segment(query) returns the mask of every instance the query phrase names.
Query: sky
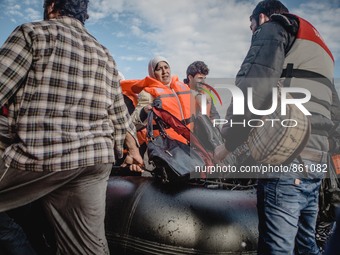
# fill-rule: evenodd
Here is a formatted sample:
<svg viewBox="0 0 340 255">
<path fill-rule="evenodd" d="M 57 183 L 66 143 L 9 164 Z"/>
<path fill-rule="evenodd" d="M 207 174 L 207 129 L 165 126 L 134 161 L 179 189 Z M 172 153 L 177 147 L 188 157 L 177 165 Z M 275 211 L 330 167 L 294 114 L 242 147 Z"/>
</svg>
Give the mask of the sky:
<svg viewBox="0 0 340 255">
<path fill-rule="evenodd" d="M 201 60 L 208 64 L 210 71 L 209 78 L 234 78 L 249 48 L 251 37 L 249 17 L 258 0 L 169 0 L 90 0 L 89 7 L 90 19 L 86 21 L 85 25 L 89 32 L 96 37 L 99 42 L 109 49 L 117 64 L 118 69 L 122 72 L 126 79 L 137 79 L 144 78 L 147 74 L 147 66 L 150 59 L 157 55 L 161 55 L 167 58 L 172 70 L 172 74 L 177 74 L 181 80 L 185 77 L 186 67 L 194 61 Z M 335 57 L 336 64 L 335 77 L 340 79 L 340 48 L 340 0 L 302 0 L 281 0 L 291 12 L 300 16 L 311 22 L 321 34 Z M 27 22 L 41 20 L 43 16 L 43 0 L 0 0 L 0 44 L 1 46 L 16 26 Z M 338 81 L 336 86 L 340 88 Z"/>
</svg>

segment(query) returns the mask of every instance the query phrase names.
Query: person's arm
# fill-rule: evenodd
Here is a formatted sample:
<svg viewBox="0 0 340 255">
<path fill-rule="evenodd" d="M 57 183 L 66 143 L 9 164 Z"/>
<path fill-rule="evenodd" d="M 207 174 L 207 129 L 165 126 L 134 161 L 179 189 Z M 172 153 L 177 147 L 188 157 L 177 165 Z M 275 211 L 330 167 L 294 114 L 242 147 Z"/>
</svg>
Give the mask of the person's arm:
<svg viewBox="0 0 340 255">
<path fill-rule="evenodd" d="M 245 59 L 236 77 L 236 84 L 242 91 L 245 99 L 245 103 L 244 107 L 245 111 L 244 115 L 232 115 L 233 105 L 228 107 L 226 119 L 231 119 L 235 122 L 246 122 L 255 117 L 249 110 L 247 106 L 247 88 L 253 88 L 253 104 L 256 109 L 263 109 L 271 96 L 272 88 L 277 86 L 278 81 L 281 75 L 285 58 L 285 53 L 291 42 L 290 36 L 284 28 L 278 22 L 268 22 L 260 26 L 253 36 L 251 46 Z M 230 126 L 229 124 L 222 127 L 222 134 L 226 142 L 225 144 L 227 151 L 232 151 L 247 140 L 248 135 L 251 128 L 238 125 Z"/>
<path fill-rule="evenodd" d="M 33 61 L 32 48 L 32 39 L 29 35 L 31 31 L 26 31 L 29 29 L 24 26 L 18 26 L 12 33 L 0 49 L 0 107 L 4 106 L 14 95 L 21 86 L 25 79 Z"/>
<path fill-rule="evenodd" d="M 128 141 L 130 148 L 134 148 L 130 138 L 132 138 L 138 148 L 138 143 L 136 137 L 136 129 L 128 112 L 121 89 L 118 83 L 113 83 L 114 88 L 112 89 L 113 93 L 112 98 L 112 105 L 109 107 L 108 112 L 109 115 L 114 127 L 114 134 L 113 134 L 115 149 L 118 158 L 123 158 L 123 152 L 124 144 Z"/>
<path fill-rule="evenodd" d="M 124 143 L 128 150 L 127 155 L 122 166 L 129 166 L 130 170 L 135 171 L 142 172 L 142 168 L 141 168 L 144 164 L 143 160 L 139 152 L 138 146 L 138 142 L 136 136 L 136 130 L 131 118 L 127 110 L 126 106 L 124 102 L 123 96 L 120 92 L 120 87 L 118 87 L 113 106 L 109 111 L 110 116 L 112 121 L 115 128 L 114 138 L 115 142 L 114 142 L 116 154 L 119 158 L 123 158 L 123 153 Z"/>
<path fill-rule="evenodd" d="M 220 145 L 215 148 L 213 158 L 214 158 L 214 162 L 217 163 L 221 161 L 225 158 L 226 158 L 229 153 L 230 153 L 226 148 L 225 144 L 222 144 Z"/>
<path fill-rule="evenodd" d="M 131 134 L 128 132 L 127 132 L 125 140 L 125 144 L 128 150 L 128 153 L 122 165 L 121 164 L 122 167 L 129 166 L 130 170 L 133 171 L 141 172 L 143 171 L 142 168 L 144 164 L 143 159 L 140 154 L 139 149 L 137 145 L 136 141 L 132 134 Z"/>
<path fill-rule="evenodd" d="M 210 116 L 209 116 L 211 121 L 213 121 L 215 119 L 220 119 L 220 116 L 218 112 L 214 103 L 213 104 L 213 100 L 211 103 Z"/>
<path fill-rule="evenodd" d="M 138 103 L 134 111 L 131 115 L 132 120 L 138 130 L 146 126 L 147 117 L 148 113 L 151 109 L 152 108 L 151 105 L 153 101 L 152 95 L 148 93 L 143 90 L 138 96 Z"/>
</svg>

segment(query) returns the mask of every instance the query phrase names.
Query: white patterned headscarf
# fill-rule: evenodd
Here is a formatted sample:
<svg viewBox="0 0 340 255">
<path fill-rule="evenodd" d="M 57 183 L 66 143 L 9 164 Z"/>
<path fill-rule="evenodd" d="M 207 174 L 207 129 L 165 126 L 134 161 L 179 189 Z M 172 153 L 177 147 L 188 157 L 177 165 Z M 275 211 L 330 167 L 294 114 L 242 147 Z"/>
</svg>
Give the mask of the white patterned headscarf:
<svg viewBox="0 0 340 255">
<path fill-rule="evenodd" d="M 165 58 L 161 56 L 157 56 L 155 57 L 149 61 L 148 68 L 148 70 L 149 76 L 155 79 L 156 78 L 154 72 L 156 67 L 159 62 L 165 62 L 170 66 L 166 58 Z"/>
</svg>

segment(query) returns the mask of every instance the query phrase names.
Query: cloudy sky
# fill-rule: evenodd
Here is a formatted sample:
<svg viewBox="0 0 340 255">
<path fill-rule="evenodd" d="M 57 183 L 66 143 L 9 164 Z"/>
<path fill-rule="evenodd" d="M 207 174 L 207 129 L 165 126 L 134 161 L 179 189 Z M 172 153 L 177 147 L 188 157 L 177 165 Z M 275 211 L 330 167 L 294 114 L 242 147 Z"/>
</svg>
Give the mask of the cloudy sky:
<svg viewBox="0 0 340 255">
<path fill-rule="evenodd" d="M 251 35 L 249 27 L 249 16 L 258 0 L 247 1 L 242 0 L 122 0 L 90 0 L 89 9 L 90 18 L 86 23 L 87 28 L 102 44 L 108 48 L 115 59 L 119 69 L 127 79 L 142 78 L 147 75 L 147 63 L 154 55 L 162 55 L 168 59 L 171 66 L 173 74 L 177 74 L 182 80 L 185 76 L 186 67 L 195 60 L 203 60 L 209 65 L 211 78 L 231 78 L 235 76 L 246 54 L 250 44 Z M 336 61 L 340 61 L 340 0 L 302 0 L 281 0 L 291 12 L 299 15 L 307 19 L 319 30 L 333 53 Z M 43 0 L 0 0 L 0 41 L 1 45 L 15 27 L 23 23 L 42 19 L 42 11 Z M 340 65 L 338 62 L 335 73 L 336 78 L 340 78 Z"/>
</svg>

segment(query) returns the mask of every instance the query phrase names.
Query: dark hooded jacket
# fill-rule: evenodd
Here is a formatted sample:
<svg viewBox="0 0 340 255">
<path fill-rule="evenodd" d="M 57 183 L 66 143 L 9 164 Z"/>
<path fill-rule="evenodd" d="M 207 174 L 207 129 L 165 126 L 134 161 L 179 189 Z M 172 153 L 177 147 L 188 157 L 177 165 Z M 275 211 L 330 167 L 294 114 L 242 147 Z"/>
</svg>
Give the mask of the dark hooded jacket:
<svg viewBox="0 0 340 255">
<path fill-rule="evenodd" d="M 332 103 L 332 90 L 330 86 L 334 88 L 333 79 L 330 74 L 333 74 L 334 60 L 323 59 L 318 52 L 313 51 L 313 47 L 318 47 L 318 50 L 325 51 L 316 44 L 309 42 L 312 46 L 309 54 L 305 54 L 301 48 L 299 38 L 301 31 L 299 31 L 300 19 L 296 16 L 289 14 L 275 14 L 271 16 L 271 20 L 259 26 L 252 37 L 251 46 L 246 56 L 236 77 L 236 84 L 243 92 L 246 99 L 247 97 L 247 88 L 251 87 L 253 90 L 253 105 L 255 109 L 268 109 L 268 102 L 272 97 L 272 88 L 277 86 L 285 68 L 287 68 L 287 62 L 296 62 L 294 68 L 303 65 L 304 58 L 308 63 L 308 58 L 314 58 L 314 62 L 322 63 L 326 60 L 327 72 L 322 74 L 325 78 L 328 87 L 324 87 L 320 85 L 321 92 L 311 91 L 313 104 L 311 108 L 308 104 L 306 107 L 312 114 L 311 119 L 312 133 L 306 147 L 309 147 L 321 151 L 327 152 L 329 147 L 327 137 L 327 132 L 332 128 L 333 124 L 330 112 L 330 106 Z M 229 121 L 222 129 L 222 134 L 225 139 L 225 145 L 228 151 L 232 151 L 247 140 L 251 127 L 236 125 L 231 126 Z M 260 118 L 252 114 L 247 107 L 245 99 L 245 115 L 233 115 L 233 105 L 231 104 L 227 110 L 226 119 L 228 120 L 232 119 L 234 123 L 251 120 Z M 333 59 L 326 45 L 327 51 L 326 58 Z M 309 91 L 310 81 L 303 83 Z M 312 109 L 324 108 L 320 113 Z M 320 94 L 324 94 L 322 99 L 317 99 Z M 300 87 L 293 82 L 291 86 Z M 319 107 L 320 102 L 325 103 Z M 314 28 L 307 21 L 307 24 Z"/>
</svg>

